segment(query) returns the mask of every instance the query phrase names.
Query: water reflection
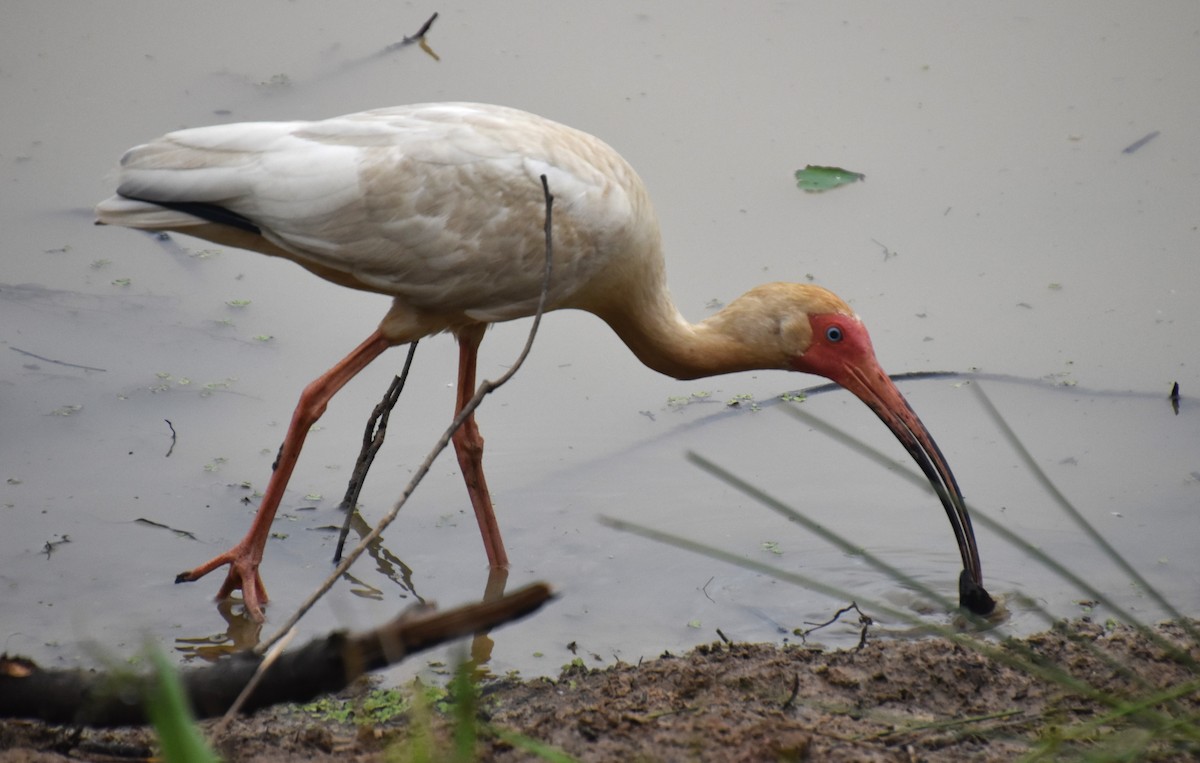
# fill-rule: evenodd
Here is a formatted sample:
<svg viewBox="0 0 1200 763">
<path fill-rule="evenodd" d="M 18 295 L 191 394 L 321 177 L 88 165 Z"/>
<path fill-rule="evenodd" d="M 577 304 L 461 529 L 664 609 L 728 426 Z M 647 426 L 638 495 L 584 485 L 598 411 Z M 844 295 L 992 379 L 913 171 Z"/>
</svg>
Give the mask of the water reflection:
<svg viewBox="0 0 1200 763">
<path fill-rule="evenodd" d="M 198 659 L 210 663 L 235 653 L 254 649 L 260 641 L 264 624 L 256 621 L 247 616 L 239 599 L 226 599 L 216 603 L 216 610 L 226 625 L 224 632 L 198 636 L 182 636 L 175 639 L 175 649 L 187 662 Z"/>
</svg>

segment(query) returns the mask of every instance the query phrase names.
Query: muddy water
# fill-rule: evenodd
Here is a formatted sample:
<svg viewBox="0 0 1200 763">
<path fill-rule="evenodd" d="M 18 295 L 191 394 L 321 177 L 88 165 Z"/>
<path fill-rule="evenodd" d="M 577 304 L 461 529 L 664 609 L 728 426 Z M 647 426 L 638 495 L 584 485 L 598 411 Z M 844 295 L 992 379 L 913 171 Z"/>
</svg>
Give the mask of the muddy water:
<svg viewBox="0 0 1200 763">
<path fill-rule="evenodd" d="M 676 300 L 693 320 L 760 281 L 814 279 L 847 297 L 870 325 L 881 361 L 891 372 L 980 369 L 1016 380 L 982 380 L 987 393 L 1054 483 L 1106 537 L 1183 611 L 1196 615 L 1200 428 L 1195 404 L 1200 242 L 1200 103 L 1193 97 L 1200 15 L 1194 4 L 1028 3 L 966 9 L 954 4 L 698 7 L 691 4 L 519 4 L 436 7 L 286 3 L 180 5 L 10 2 L 0 26 L 0 244 L 0 614 L 4 648 L 63 665 L 156 642 L 185 655 L 194 641 L 252 640 L 255 633 L 211 604 L 218 579 L 176 588 L 172 575 L 224 549 L 243 533 L 300 388 L 369 333 L 388 302 L 328 285 L 288 264 L 179 237 L 169 241 L 90 226 L 89 206 L 111 192 L 112 167 L 126 147 L 174 128 L 228 121 L 317 117 L 406 102 L 473 99 L 524 107 L 602 135 L 638 167 L 659 206 Z M 850 595 L 917 609 L 917 598 L 687 463 L 689 449 L 718 462 L 949 595 L 959 562 L 943 513 L 931 496 L 783 414 L 777 396 L 817 381 L 773 372 L 680 383 L 643 370 L 604 326 L 585 314 L 556 314 L 545 322 L 529 364 L 480 413 L 492 486 L 513 565 L 509 584 L 545 578 L 564 595 L 536 619 L 493 634 L 493 669 L 555 673 L 573 640 L 585 653 L 628 660 L 713 639 L 717 628 L 734 639 L 777 640 L 804 620 L 822 620 L 842 602 L 600 526 L 597 514 L 639 521 L 845 587 Z M 903 388 L 941 444 L 974 506 L 1074 568 L 1141 617 L 1162 612 L 1061 514 L 961 378 L 907 382 Z M 375 623 L 418 597 L 450 605 L 479 597 L 488 572 L 453 458 L 442 457 L 371 561 L 364 560 L 305 621 L 302 635 Z M 322 579 L 364 420 L 404 357 L 396 350 L 348 386 L 310 437 L 263 566 L 276 622 Z M 456 350 L 445 337 L 425 342 L 362 501 L 367 522 L 384 514 L 449 418 Z M 1083 595 L 979 527 L 985 574 L 993 594 L 1025 593 L 1059 616 L 1080 614 Z M 867 410 L 842 392 L 798 404 L 903 461 L 904 453 Z M 797 191 L 790 173 L 809 162 L 866 172 L 867 182 L 818 197 Z M 480 360 L 483 376 L 498 376 L 518 353 L 526 322 L 493 329 Z M 440 61 L 415 48 L 376 55 L 440 10 L 430 41 Z M 1019 631 L 1040 625 L 1029 607 L 1013 604 L 1010 624 Z M 1177 415 L 1164 398 L 1177 379 L 1185 396 Z M 1159 135 L 1130 154 L 1121 150 L 1153 131 Z"/>
</svg>

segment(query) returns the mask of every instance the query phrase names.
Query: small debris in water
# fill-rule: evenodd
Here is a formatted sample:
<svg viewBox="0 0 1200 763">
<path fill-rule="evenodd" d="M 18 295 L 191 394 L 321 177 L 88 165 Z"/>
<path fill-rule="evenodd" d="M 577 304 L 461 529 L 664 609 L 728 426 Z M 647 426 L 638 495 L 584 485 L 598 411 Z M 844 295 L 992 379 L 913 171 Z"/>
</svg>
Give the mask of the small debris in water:
<svg viewBox="0 0 1200 763">
<path fill-rule="evenodd" d="M 64 534 L 64 535 L 59 536 L 59 540 L 47 541 L 44 546 L 44 552 L 48 559 L 58 546 L 71 542 L 69 536 Z"/>
<path fill-rule="evenodd" d="M 1156 130 L 1147 134 L 1138 140 L 1123 149 L 1122 153 L 1127 154 L 1132 154 L 1160 135 L 1160 131 Z"/>
<path fill-rule="evenodd" d="M 871 238 L 870 240 L 881 248 L 885 262 L 893 257 L 898 256 L 898 252 L 892 250 L 877 239 Z"/>
<path fill-rule="evenodd" d="M 858 621 L 861 627 L 859 643 L 856 648 L 860 650 L 866 644 L 869 626 L 873 624 L 873 619 L 859 608 L 856 602 L 851 602 L 849 605 L 839 610 L 828 620 L 822 623 L 805 622 L 813 627 L 804 630 L 797 628 L 793 630 L 793 634 L 800 637 L 804 642 L 808 634 L 837 622 L 843 614 L 853 611 L 858 613 L 859 617 Z"/>
<path fill-rule="evenodd" d="M 179 537 L 186 538 L 192 540 L 197 540 L 196 535 L 189 531 L 174 528 L 168 525 L 144 518 L 137 518 L 134 523 L 147 525 L 155 528 L 167 530 Z"/>
</svg>

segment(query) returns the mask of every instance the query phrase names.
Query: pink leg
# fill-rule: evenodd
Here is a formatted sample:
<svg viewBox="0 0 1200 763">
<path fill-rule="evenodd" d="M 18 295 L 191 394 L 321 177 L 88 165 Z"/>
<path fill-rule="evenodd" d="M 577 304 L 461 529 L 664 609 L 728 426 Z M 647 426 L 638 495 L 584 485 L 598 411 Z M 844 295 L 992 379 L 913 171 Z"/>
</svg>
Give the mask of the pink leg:
<svg viewBox="0 0 1200 763">
<path fill-rule="evenodd" d="M 453 441 L 463 477 L 474 509 L 489 563 L 493 567 L 507 567 L 508 560 L 494 512 L 482 466 L 483 440 L 471 414 L 453 436 Z M 477 357 L 477 351 L 485 332 L 485 326 L 479 325 L 462 330 L 457 333 L 460 348 L 457 399 L 455 413 L 459 413 L 474 395 Z"/>
<path fill-rule="evenodd" d="M 256 621 L 264 621 L 261 605 L 268 600 L 259 571 L 259 567 L 275 514 L 296 463 L 306 436 L 312 426 L 324 412 L 330 399 L 352 378 L 392 344 L 377 329 L 369 338 L 331 369 L 306 387 L 295 410 L 267 488 L 255 518 L 246 536 L 232 548 L 194 569 L 178 574 L 176 583 L 194 581 L 221 566 L 229 563 L 230 569 L 217 595 L 218 600 L 226 598 L 235 590 L 242 589 L 245 610 Z"/>
</svg>

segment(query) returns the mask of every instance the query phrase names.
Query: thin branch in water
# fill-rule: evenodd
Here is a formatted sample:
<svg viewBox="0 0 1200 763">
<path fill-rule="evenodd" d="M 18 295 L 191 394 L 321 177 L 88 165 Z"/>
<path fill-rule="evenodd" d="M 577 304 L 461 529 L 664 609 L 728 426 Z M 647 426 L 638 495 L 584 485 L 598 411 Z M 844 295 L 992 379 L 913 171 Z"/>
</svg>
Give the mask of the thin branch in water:
<svg viewBox="0 0 1200 763">
<path fill-rule="evenodd" d="M 485 379 L 479 385 L 475 394 L 455 417 L 418 468 L 389 513 L 380 520 L 375 529 L 362 538 L 354 549 L 349 552 L 326 579 L 279 629 L 275 634 L 256 648 L 256 653 L 261 654 L 267 650 L 297 623 L 353 564 L 358 558 L 386 529 L 397 517 L 401 510 L 430 469 L 437 456 L 448 446 L 454 434 L 479 406 L 487 395 L 499 388 L 513 377 L 530 353 L 547 302 L 553 267 L 552 214 L 554 197 L 550 192 L 547 176 L 540 176 L 545 203 L 545 268 L 539 301 L 525 345 L 512 366 L 494 382 Z"/>
<path fill-rule="evenodd" d="M 1132 154 L 1160 135 L 1160 131 L 1154 130 L 1126 147 L 1121 152 L 1125 154 Z"/>
<path fill-rule="evenodd" d="M 838 621 L 843 614 L 853 611 L 859 613 L 859 622 L 861 626 L 860 640 L 855 650 L 861 650 L 866 644 L 869 626 L 874 623 L 873 619 L 859 608 L 856 602 L 852 602 L 847 606 L 839 610 L 828 620 L 821 623 L 805 623 L 814 627 L 803 630 L 797 628 L 792 632 L 805 641 L 807 635 L 817 630 L 828 626 Z"/>
<path fill-rule="evenodd" d="M 178 537 L 186 538 L 192 540 L 198 540 L 195 534 L 189 531 L 174 528 L 168 525 L 145 518 L 139 517 L 133 521 L 137 524 L 142 524 L 159 529 L 164 529 L 174 534 Z"/>
<path fill-rule="evenodd" d="M 167 423 L 171 433 L 171 444 L 167 452 L 164 457 L 170 457 L 176 444 L 177 438 L 177 434 L 172 422 L 168 419 L 164 419 L 165 423 Z"/>
<path fill-rule="evenodd" d="M 24 355 L 49 363 L 90 371 L 106 372 L 106 369 L 62 361 L 49 358 L 27 351 L 21 349 L 10 345 L 10 349 Z"/>
<path fill-rule="evenodd" d="M 415 43 L 418 43 L 420 48 L 429 55 L 436 61 L 440 61 L 440 57 L 431 49 L 426 39 L 426 35 L 439 15 L 436 11 L 418 30 L 416 33 L 410 36 L 406 36 L 400 41 L 387 46 L 380 55 L 386 54 Z"/>
<path fill-rule="evenodd" d="M 404 37 L 401 44 L 409 44 L 423 39 L 439 15 L 438 12 L 434 12 L 429 19 L 427 19 L 414 35 Z"/>
<path fill-rule="evenodd" d="M 417 342 L 410 343 L 408 354 L 400 375 L 394 377 L 382 400 L 375 407 L 369 419 L 364 432 L 362 448 L 358 457 L 354 471 L 349 481 L 341 508 L 346 514 L 339 536 L 333 560 L 335 564 L 341 560 L 345 542 L 351 528 L 352 521 L 366 476 L 385 438 L 389 417 L 403 389 L 414 358 Z"/>
<path fill-rule="evenodd" d="M 48 560 L 57 547 L 71 542 L 69 535 L 60 535 L 58 540 L 46 541 L 43 548 L 43 550 Z"/>
</svg>

